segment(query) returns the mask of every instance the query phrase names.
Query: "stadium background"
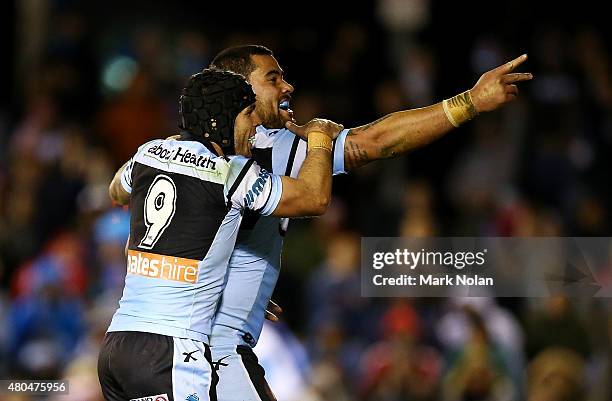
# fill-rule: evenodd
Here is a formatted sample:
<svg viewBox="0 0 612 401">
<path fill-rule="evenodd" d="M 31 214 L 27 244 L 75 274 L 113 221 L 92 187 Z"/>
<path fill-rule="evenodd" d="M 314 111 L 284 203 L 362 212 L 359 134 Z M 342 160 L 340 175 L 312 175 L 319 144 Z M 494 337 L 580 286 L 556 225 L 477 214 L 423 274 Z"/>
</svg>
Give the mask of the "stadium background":
<svg viewBox="0 0 612 401">
<path fill-rule="evenodd" d="M 123 247 L 128 228 L 127 213 L 110 207 L 106 188 L 114 171 L 146 139 L 167 136 L 176 131 L 177 97 L 185 78 L 205 66 L 217 51 L 235 43 L 260 43 L 272 48 L 296 90 L 292 106 L 300 123 L 319 115 L 351 127 L 366 123 L 391 111 L 428 105 L 471 87 L 482 72 L 524 52 L 531 56 L 522 71 L 534 72 L 535 80 L 522 86 L 520 100 L 498 112 L 481 117 L 426 148 L 401 158 L 380 162 L 335 180 L 333 207 L 322 219 L 291 222 L 283 259 L 283 271 L 274 298 L 286 309 L 283 322 L 267 326 L 257 351 L 279 400 L 612 400 L 612 303 L 608 300 L 578 299 L 361 299 L 359 283 L 359 237 L 380 235 L 565 236 L 609 236 L 612 189 L 609 183 L 612 134 L 612 69 L 609 19 L 596 3 L 454 2 L 419 0 L 382 0 L 337 4 L 339 11 L 330 11 L 328 2 L 211 4 L 203 2 L 25 0 L 0 3 L 0 378 L 70 378 L 72 395 L 57 400 L 100 400 L 94 364 L 98 346 L 121 291 L 124 273 Z M 0 399 L 25 400 L 34 398 L 0 395 Z"/>
</svg>

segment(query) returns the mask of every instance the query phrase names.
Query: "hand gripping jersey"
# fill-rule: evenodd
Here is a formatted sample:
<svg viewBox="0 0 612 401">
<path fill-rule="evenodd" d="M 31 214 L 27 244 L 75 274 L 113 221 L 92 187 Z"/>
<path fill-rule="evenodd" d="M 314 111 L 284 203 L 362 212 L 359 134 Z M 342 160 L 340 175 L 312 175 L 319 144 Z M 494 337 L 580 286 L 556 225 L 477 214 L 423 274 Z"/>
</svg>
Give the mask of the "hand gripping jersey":
<svg viewBox="0 0 612 401">
<path fill-rule="evenodd" d="M 213 355 L 224 346 L 246 345 L 254 347 L 260 335 L 265 317 L 265 310 L 274 290 L 280 272 L 280 259 L 284 234 L 287 228 L 288 219 L 270 216 L 266 217 L 247 213 L 242 223 L 235 248 L 230 261 L 227 284 L 224 289 L 220 305 L 215 318 L 211 340 Z M 306 156 L 307 143 L 286 129 L 268 130 L 260 126 L 257 130 L 253 152 L 253 158 L 263 167 L 270 170 L 275 174 L 296 177 Z M 344 143 L 348 130 L 343 130 L 334 142 L 333 157 L 333 174 L 344 173 Z"/>
<path fill-rule="evenodd" d="M 213 318 L 225 280 L 229 260 L 233 250 L 243 216 L 247 210 L 267 216 L 274 211 L 281 197 L 282 186 L 280 176 L 273 176 L 250 159 L 234 155 L 228 159 L 216 156 L 194 137 L 184 132 L 179 140 L 154 140 L 140 147 L 123 172 L 120 183 L 130 194 L 131 221 L 127 260 L 127 273 L 123 295 L 108 331 L 140 331 L 207 342 L 211 330 Z"/>
</svg>

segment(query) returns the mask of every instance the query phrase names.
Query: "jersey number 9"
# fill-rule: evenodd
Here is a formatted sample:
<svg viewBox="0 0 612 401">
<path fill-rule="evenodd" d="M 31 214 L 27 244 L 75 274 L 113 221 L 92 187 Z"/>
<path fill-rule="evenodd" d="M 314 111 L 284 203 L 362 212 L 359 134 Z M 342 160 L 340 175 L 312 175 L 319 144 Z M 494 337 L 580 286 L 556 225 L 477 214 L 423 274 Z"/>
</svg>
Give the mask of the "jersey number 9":
<svg viewBox="0 0 612 401">
<path fill-rule="evenodd" d="M 175 213 L 176 207 L 176 187 L 172 179 L 165 175 L 161 174 L 156 176 L 148 190 L 144 205 L 144 220 L 147 230 L 138 247 L 145 249 L 151 249 L 159 239 L 165 230 L 169 225 Z"/>
</svg>

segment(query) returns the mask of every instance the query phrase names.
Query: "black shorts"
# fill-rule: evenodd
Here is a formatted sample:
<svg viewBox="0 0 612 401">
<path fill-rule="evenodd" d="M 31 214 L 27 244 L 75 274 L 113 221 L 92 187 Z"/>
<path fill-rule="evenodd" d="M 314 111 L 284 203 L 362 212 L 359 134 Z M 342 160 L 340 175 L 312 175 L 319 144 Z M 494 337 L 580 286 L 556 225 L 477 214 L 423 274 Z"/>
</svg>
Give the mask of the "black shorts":
<svg viewBox="0 0 612 401">
<path fill-rule="evenodd" d="M 193 340 L 141 332 L 112 332 L 106 334 L 101 347 L 98 362 L 98 375 L 105 400 L 110 401 L 200 401 L 209 400 L 216 401 L 216 387 L 218 377 L 212 366 L 210 349 L 207 344 Z"/>
</svg>

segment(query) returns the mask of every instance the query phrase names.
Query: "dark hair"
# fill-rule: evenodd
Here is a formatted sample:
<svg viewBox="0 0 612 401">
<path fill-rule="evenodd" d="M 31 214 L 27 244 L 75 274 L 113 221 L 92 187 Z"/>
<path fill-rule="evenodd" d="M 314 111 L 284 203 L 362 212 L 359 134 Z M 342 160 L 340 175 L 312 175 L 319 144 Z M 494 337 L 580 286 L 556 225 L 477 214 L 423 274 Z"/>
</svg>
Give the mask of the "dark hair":
<svg viewBox="0 0 612 401">
<path fill-rule="evenodd" d="M 271 50 L 261 45 L 243 45 L 226 48 L 216 55 L 211 63 L 210 67 L 224 70 L 228 70 L 242 75 L 247 79 L 256 67 L 251 58 L 254 55 L 265 55 L 272 56 L 273 54 Z"/>
<path fill-rule="evenodd" d="M 234 127 L 236 116 L 245 108 L 255 102 L 255 96 L 250 85 L 244 80 L 243 76 L 232 72 L 213 69 L 204 69 L 202 72 L 192 75 L 183 89 L 179 102 L 180 128 L 198 136 L 208 142 L 216 142 L 223 150 L 225 154 L 234 154 Z"/>
</svg>

